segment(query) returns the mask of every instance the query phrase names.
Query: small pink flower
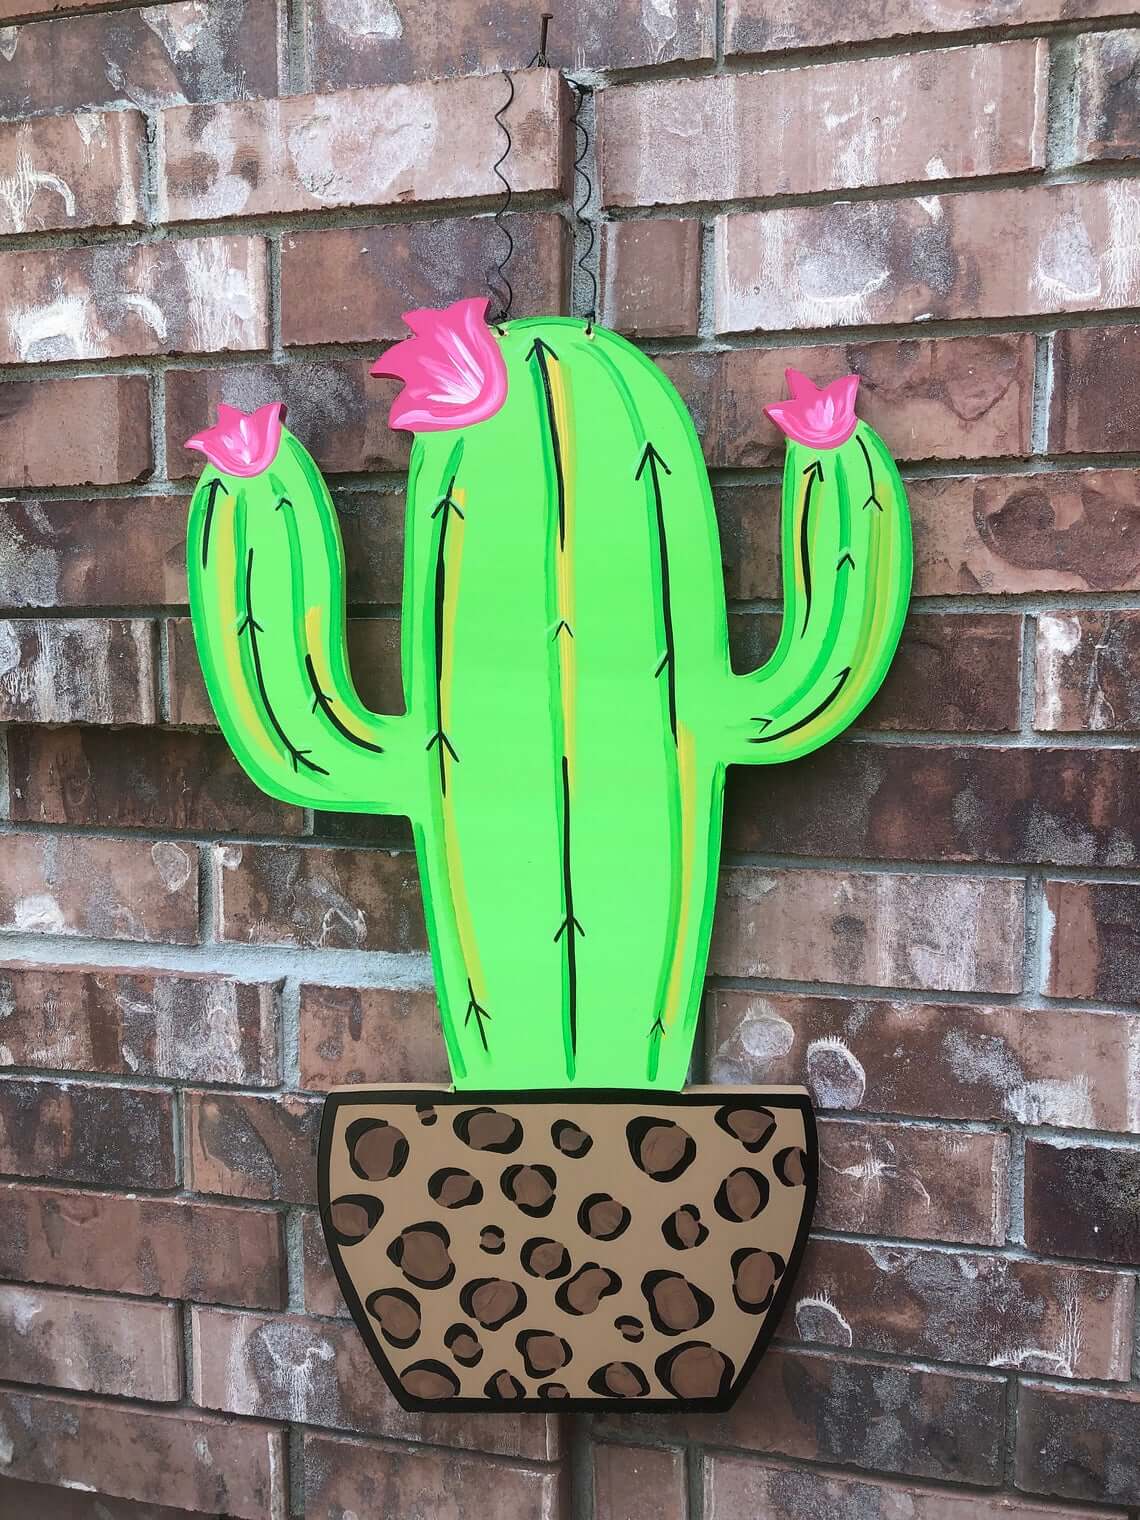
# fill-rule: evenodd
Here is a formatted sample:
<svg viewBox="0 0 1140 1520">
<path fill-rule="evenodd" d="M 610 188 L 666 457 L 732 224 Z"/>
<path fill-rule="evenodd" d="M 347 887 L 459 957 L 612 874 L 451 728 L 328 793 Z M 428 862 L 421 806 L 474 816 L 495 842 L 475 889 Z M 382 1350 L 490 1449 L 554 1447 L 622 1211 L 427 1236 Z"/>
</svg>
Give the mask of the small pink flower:
<svg viewBox="0 0 1140 1520">
<path fill-rule="evenodd" d="M 260 407 L 251 415 L 224 404 L 218 405 L 218 420 L 215 426 L 197 433 L 186 441 L 185 447 L 202 452 L 221 472 L 240 477 L 253 477 L 265 470 L 273 461 L 280 445 L 282 425 L 285 413 L 285 403 L 275 402 Z"/>
<path fill-rule="evenodd" d="M 860 376 L 851 374 L 833 381 L 821 390 L 804 374 L 790 368 L 784 372 L 791 395 L 791 400 L 766 406 L 765 412 L 787 436 L 800 443 L 815 448 L 834 448 L 845 442 L 853 433 L 858 423 L 853 409 Z"/>
<path fill-rule="evenodd" d="M 393 376 L 406 382 L 390 408 L 389 426 L 420 432 L 448 430 L 483 421 L 499 411 L 507 395 L 507 371 L 500 348 L 485 322 L 488 298 L 463 299 L 442 310 L 420 309 L 404 313 L 403 318 L 414 335 L 393 346 L 372 366 L 371 374 Z"/>
</svg>

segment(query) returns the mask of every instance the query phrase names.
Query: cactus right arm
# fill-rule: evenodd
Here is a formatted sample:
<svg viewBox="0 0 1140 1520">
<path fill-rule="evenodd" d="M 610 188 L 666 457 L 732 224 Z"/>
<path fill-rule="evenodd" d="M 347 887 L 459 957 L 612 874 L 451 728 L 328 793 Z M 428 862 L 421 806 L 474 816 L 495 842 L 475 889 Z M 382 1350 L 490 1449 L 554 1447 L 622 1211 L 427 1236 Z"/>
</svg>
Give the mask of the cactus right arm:
<svg viewBox="0 0 1140 1520">
<path fill-rule="evenodd" d="M 339 811 L 412 813 L 418 770 L 406 716 L 380 717 L 366 710 L 356 693 L 348 669 L 345 641 L 344 559 L 337 519 L 325 483 L 310 456 L 288 432 L 282 431 L 280 445 L 269 467 L 253 476 L 227 475 L 211 463 L 203 473 L 191 505 L 187 544 L 190 602 L 199 659 L 213 707 L 230 746 L 253 781 L 269 795 L 300 806 Z"/>
</svg>

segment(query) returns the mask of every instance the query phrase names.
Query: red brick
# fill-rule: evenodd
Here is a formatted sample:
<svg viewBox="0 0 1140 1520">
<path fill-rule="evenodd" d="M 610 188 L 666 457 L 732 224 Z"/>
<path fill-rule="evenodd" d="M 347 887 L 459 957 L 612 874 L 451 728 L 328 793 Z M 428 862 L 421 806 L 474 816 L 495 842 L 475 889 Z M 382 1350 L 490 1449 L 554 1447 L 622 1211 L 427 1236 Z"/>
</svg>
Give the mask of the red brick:
<svg viewBox="0 0 1140 1520">
<path fill-rule="evenodd" d="M 13 188 L 0 199 L 0 234 L 16 234 L 59 229 L 137 225 L 144 220 L 141 199 L 144 119 L 139 112 L 128 110 L 97 114 L 87 111 L 74 115 L 53 115 L 38 120 L 0 125 L 0 183 Z"/>
<path fill-rule="evenodd" d="M 1134 159 L 1140 155 L 1140 89 L 1137 82 L 1137 67 L 1140 62 L 1140 33 L 1136 29 L 1085 34 L 1075 40 L 1075 64 L 1074 127 L 1072 149 L 1065 159 L 1074 163 Z M 1118 10 L 1116 4 L 1111 5 L 1110 15 Z"/>
<path fill-rule="evenodd" d="M 859 61 L 847 60 L 808 68 L 626 85 L 607 89 L 600 95 L 599 130 L 602 200 L 608 206 L 672 204 L 736 199 L 1035 170 L 1043 168 L 1047 50 L 1044 43 L 1024 41 Z M 956 128 L 965 119 L 977 129 L 966 134 Z"/>
<path fill-rule="evenodd" d="M 700 316 L 702 227 L 696 219 L 659 219 L 602 223 L 599 270 L 601 319 L 609 326 L 635 337 L 667 337 L 697 334 Z"/>
<path fill-rule="evenodd" d="M 213 975 L 39 965 L 0 965 L 0 1065 L 157 1077 L 176 1080 L 268 1086 L 278 1081 L 278 984 Z"/>
<path fill-rule="evenodd" d="M 128 1188 L 169 1189 L 177 1184 L 173 1131 L 173 1095 L 169 1090 L 7 1077 L 0 1079 L 0 1172 L 15 1176 Z"/>
<path fill-rule="evenodd" d="M 0 608 L 93 608 L 128 605 L 157 605 L 186 602 L 185 533 L 188 501 L 184 497 L 145 497 L 98 500 L 40 501 L 16 498 L 0 502 Z"/>
<path fill-rule="evenodd" d="M 116 1498 L 105 1495 L 75 1491 L 47 1484 L 33 1484 L 0 1477 L 0 1514 L 31 1520 L 187 1520 L 188 1511 Z"/>
<path fill-rule="evenodd" d="M 176 353 L 197 353 L 264 348 L 268 345 L 265 243 L 263 238 L 215 237 L 133 245 L 102 244 L 87 248 L 0 253 L 0 299 L 6 311 L 6 325 L 0 333 L 0 364 Z"/>
<path fill-rule="evenodd" d="M 181 1398 L 181 1327 L 175 1305 L 0 1285 L 0 1360 L 7 1380 L 154 1401 L 173 1401 Z"/>
<path fill-rule="evenodd" d="M 1134 1284 L 1131 1276 L 971 1252 L 952 1252 L 930 1247 L 870 1245 L 833 1239 L 810 1242 L 783 1332 L 805 1340 L 875 1352 L 1048 1373 L 1053 1376 L 1117 1381 L 1129 1378 Z"/>
<path fill-rule="evenodd" d="M 333 207 L 401 205 L 494 196 L 502 189 L 492 167 L 503 142 L 494 114 L 506 98 L 501 78 L 472 76 L 444 82 L 380 87 L 333 94 L 288 96 L 280 100 L 240 100 L 207 108 L 181 107 L 160 113 L 157 143 L 160 160 L 156 215 L 163 222 L 329 209 Z M 564 186 L 567 90 L 555 70 L 535 69 L 517 74 L 510 116 L 512 139 L 510 179 L 514 193 L 557 191 Z"/>
<path fill-rule="evenodd" d="M 905 460 L 1028 455 L 1031 448 L 1030 423 L 1034 358 L 1031 336 L 1019 334 L 941 339 L 916 339 L 798 348 L 691 351 L 662 357 L 659 361 L 691 408 L 709 465 L 725 467 L 762 467 L 781 463 L 784 438 L 763 413 L 763 406 L 785 395 L 784 368 L 799 368 L 819 384 L 851 371 L 863 377 L 858 404 L 859 414 L 882 434 L 895 457 Z"/>
<path fill-rule="evenodd" d="M 1024 924 L 1022 885 L 1015 879 L 775 868 L 771 870 L 741 869 L 723 871 L 709 968 L 719 975 L 958 990 L 1013 992 L 1020 988 Z"/>
<path fill-rule="evenodd" d="M 1095 1390 L 1071 1391 L 1025 1381 L 1019 1387 L 1017 1411 L 1016 1486 L 1032 1492 L 1107 1503 L 1133 1504 L 1140 1489 L 1140 1442 L 1136 1441 L 1140 1412 L 1140 1395 L 1135 1392 L 1112 1394 Z"/>
<path fill-rule="evenodd" d="M 198 903 L 197 882 L 198 851 L 194 845 L 65 835 L 11 833 L 0 837 L 0 929 L 61 935 L 153 942 L 194 943 L 197 938 Z"/>
<path fill-rule="evenodd" d="M 950 1129 L 921 1128 L 905 1124 L 831 1119 L 820 1123 L 820 1187 L 815 1216 L 815 1226 L 839 1232 L 995 1246 L 1005 1242 L 1009 1218 L 1009 1137 L 1004 1134 L 983 1134 Z"/>
<path fill-rule="evenodd" d="M 727 988 L 711 991 L 708 1004 L 711 1079 L 724 1083 L 805 1083 L 819 1108 L 960 1119 L 1140 1132 L 1140 1098 L 1132 1072 L 1140 1042 L 1140 1015 L 1063 1010 L 923 1003 L 756 993 Z M 1079 1072 L 1073 1065 L 1073 1050 L 1081 1051 Z"/>
<path fill-rule="evenodd" d="M 187 1092 L 184 1096 L 185 1169 L 187 1186 L 195 1192 L 243 1198 L 312 1204 L 316 1201 L 316 1155 L 322 1106 L 319 1101 L 288 1095 L 268 1097 L 212 1092 Z"/>
<path fill-rule="evenodd" d="M 501 1412 L 480 1415 L 404 1412 L 385 1387 L 361 1338 L 352 1323 L 312 1320 L 293 1315 L 263 1316 L 195 1308 L 192 1312 L 194 1351 L 192 1396 L 197 1404 L 238 1414 L 324 1426 L 356 1433 L 438 1444 L 542 1461 L 560 1456 L 560 1438 L 557 1418 Z"/>
<path fill-rule="evenodd" d="M 7 23 L 33 19 L 49 18 L 60 13 L 67 14 L 106 9 L 108 0 L 0 0 L 0 20 Z M 140 3 L 140 0 L 127 0 L 127 4 Z"/>
<path fill-rule="evenodd" d="M 1045 883 L 1043 950 L 1047 971 L 1046 994 L 1055 997 L 1084 997 L 1133 1003 L 1140 994 L 1140 885 L 1085 882 L 1051 881 Z"/>
<path fill-rule="evenodd" d="M 685 1520 L 688 1510 L 684 1453 L 680 1451 L 625 1445 L 619 1446 L 594 1444 L 592 1449 L 593 1463 L 593 1513 L 597 1520 Z"/>
<path fill-rule="evenodd" d="M 1126 733 L 1140 729 L 1140 614 L 1125 612 L 1093 612 L 1078 610 L 1039 616 L 1036 629 L 1036 699 L 1034 727 L 1041 731 Z"/>
<path fill-rule="evenodd" d="M 321 1090 L 348 1083 L 418 1082 L 447 1085 L 450 1079 L 434 993 L 428 988 L 331 987 L 305 983 L 300 990 L 300 1080 L 303 1087 Z"/>
<path fill-rule="evenodd" d="M 150 473 L 152 462 L 149 411 L 148 380 L 143 376 L 105 376 L 96 378 L 7 381 L 0 383 L 0 487 L 26 487 L 96 485 L 139 480 Z"/>
<path fill-rule="evenodd" d="M 216 1515 L 223 1512 L 229 1520 L 285 1520 L 285 1452 L 281 1430 L 263 1424 L 239 1423 L 195 1414 L 189 1410 L 152 1411 L 89 1399 L 63 1398 L 0 1390 L 0 1424 L 12 1449 L 5 1468 L 9 1477 L 69 1486 Z"/>
<path fill-rule="evenodd" d="M 126 1197 L 88 1191 L 70 1192 L 19 1183 L 0 1185 L 0 1277 L 65 1286 L 229 1304 L 238 1307 L 281 1309 L 285 1304 L 286 1270 L 282 1214 L 268 1210 L 158 1198 Z"/>
<path fill-rule="evenodd" d="M 1113 327 L 1068 329 L 1058 332 L 1053 339 L 1053 382 L 1049 410 L 1048 450 L 1053 453 L 1123 451 L 1140 449 L 1140 326 L 1126 325 Z"/>
<path fill-rule="evenodd" d="M 378 949 L 410 951 L 427 949 L 414 856 L 376 852 L 247 844 L 226 846 L 219 856 L 220 932 L 223 939 L 246 943 L 303 945 L 329 949 Z"/>
<path fill-rule="evenodd" d="M 493 269 L 504 250 L 503 234 L 491 217 L 296 232 L 283 238 L 281 257 L 281 334 L 285 345 L 392 340 L 408 335 L 401 313 L 421 306 L 442 306 L 472 293 L 472 271 Z M 556 314 L 564 310 L 567 297 L 568 246 L 565 222 L 553 213 L 511 215 L 503 223 L 515 242 L 511 274 L 514 291 L 512 316 Z M 320 302 L 312 299 L 316 288 L 322 291 Z"/>
<path fill-rule="evenodd" d="M 798 1459 L 838 1463 L 944 1480 L 990 1485 L 1001 1482 L 1006 1381 L 998 1376 L 909 1367 L 900 1363 L 849 1359 L 792 1347 L 770 1346 L 730 1412 L 722 1415 L 609 1415 L 598 1418 L 600 1432 L 735 1448 Z"/>
<path fill-rule="evenodd" d="M 1122 264 L 1121 247 L 1140 213 L 1140 192 L 1129 182 L 927 196 L 912 200 L 863 201 L 720 216 L 717 220 L 715 315 L 718 332 L 815 328 L 938 319 L 1003 318 L 1130 307 L 1140 303 L 1140 269 Z M 1001 237 L 1002 257 L 992 257 L 995 239 Z"/>
<path fill-rule="evenodd" d="M 306 1211 L 303 1218 L 302 1247 L 304 1274 L 304 1307 L 309 1314 L 330 1317 L 348 1318 L 349 1314 L 330 1262 L 318 1216 L 315 1211 Z"/>
<path fill-rule="evenodd" d="M 1030 1249 L 1044 1254 L 1084 1258 L 1132 1267 L 1140 1260 L 1140 1151 L 1116 1146 L 1051 1144 L 1042 1140 L 1028 1140 L 1025 1158 L 1025 1240 Z"/>
<path fill-rule="evenodd" d="M 308 1513 L 326 1515 L 424 1516 L 471 1515 L 483 1520 L 556 1520 L 567 1514 L 562 1476 L 553 1469 L 517 1463 L 490 1463 L 477 1457 L 435 1449 L 413 1450 L 343 1439 L 306 1431 L 304 1438 L 305 1501 Z"/>
<path fill-rule="evenodd" d="M 114 725 L 155 721 L 155 624 L 143 620 L 45 619 L 13 619 L 0 622 L 0 721 L 59 723 L 74 722 Z"/>
</svg>

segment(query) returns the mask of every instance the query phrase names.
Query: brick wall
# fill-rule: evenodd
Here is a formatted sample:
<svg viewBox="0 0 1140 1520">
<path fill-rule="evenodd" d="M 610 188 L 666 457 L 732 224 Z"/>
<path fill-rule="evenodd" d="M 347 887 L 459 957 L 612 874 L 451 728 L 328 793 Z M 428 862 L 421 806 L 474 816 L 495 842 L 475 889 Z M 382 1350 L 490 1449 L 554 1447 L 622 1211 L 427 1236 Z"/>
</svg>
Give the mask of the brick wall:
<svg viewBox="0 0 1140 1520">
<path fill-rule="evenodd" d="M 395 686 L 404 439 L 386 432 L 387 383 L 366 380 L 367 361 L 400 332 L 399 311 L 480 290 L 496 246 L 493 113 L 506 97 L 498 69 L 522 69 L 538 45 L 536 8 L 514 0 L 218 0 L 142 7 L 102 0 L 2 0 L 0 4 L 0 1514 L 30 1520 L 1074 1520 L 1140 1506 L 1140 1363 L 1133 1272 L 1140 1257 L 1140 15 L 1113 0 L 611 0 L 562 8 L 551 34 L 551 60 L 587 85 L 602 319 L 642 340 L 675 379 L 698 418 L 716 490 L 742 660 L 771 645 L 778 606 L 775 522 L 780 442 L 760 411 L 792 361 L 820 379 L 854 368 L 864 377 L 860 403 L 910 480 L 916 534 L 916 602 L 894 670 L 856 732 L 794 767 L 732 776 L 727 855 L 697 1077 L 720 1081 L 807 1081 L 822 1114 L 823 1176 L 816 1234 L 780 1336 L 737 1408 L 723 1418 L 414 1417 L 382 1388 L 350 1324 L 323 1257 L 314 1212 L 314 1144 L 322 1091 L 340 1081 L 446 1079 L 408 833 L 390 820 L 303 814 L 257 794 L 213 726 L 193 657 L 182 558 L 193 459 L 180 445 L 222 399 L 248 407 L 276 397 L 331 478 L 350 555 L 355 665 L 366 699 L 390 703 Z M 586 284 L 571 278 L 567 93 L 553 72 L 516 73 L 514 312 L 585 310 Z"/>
</svg>

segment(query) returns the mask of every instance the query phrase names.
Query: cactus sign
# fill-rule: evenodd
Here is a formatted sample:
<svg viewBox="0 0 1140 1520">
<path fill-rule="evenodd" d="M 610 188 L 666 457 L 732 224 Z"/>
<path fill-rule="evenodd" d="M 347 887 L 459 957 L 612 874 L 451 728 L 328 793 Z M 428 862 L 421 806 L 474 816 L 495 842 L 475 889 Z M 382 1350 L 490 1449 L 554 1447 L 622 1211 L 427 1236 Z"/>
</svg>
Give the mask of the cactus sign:
<svg viewBox="0 0 1140 1520">
<path fill-rule="evenodd" d="M 659 366 L 618 335 L 576 318 L 542 318 L 487 325 L 485 299 L 405 315 L 413 336 L 389 349 L 372 370 L 404 381 L 389 422 L 415 434 L 408 479 L 402 639 L 403 712 L 375 715 L 356 696 L 346 656 L 344 558 L 335 512 L 319 470 L 274 403 L 248 416 L 222 406 L 217 424 L 187 442 L 209 460 L 191 504 L 188 544 L 191 607 L 201 667 L 220 725 L 247 774 L 270 795 L 306 808 L 405 814 L 412 820 L 452 1089 L 348 1088 L 329 1097 L 321 1146 L 322 1220 L 344 1296 L 391 1387 L 405 1407 L 725 1407 L 742 1385 L 778 1318 L 810 1221 L 816 1161 L 810 1105 L 802 1089 L 682 1089 L 689 1067 L 712 925 L 727 766 L 779 764 L 810 753 L 849 725 L 878 689 L 897 645 L 911 587 L 911 542 L 904 488 L 882 440 L 855 416 L 856 375 L 817 386 L 789 370 L 791 398 L 766 409 L 787 437 L 781 516 L 784 616 L 778 647 L 758 671 L 732 671 L 717 526 L 700 442 L 684 404 Z"/>
</svg>

